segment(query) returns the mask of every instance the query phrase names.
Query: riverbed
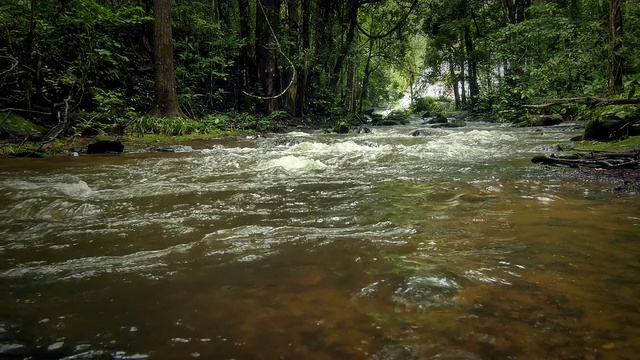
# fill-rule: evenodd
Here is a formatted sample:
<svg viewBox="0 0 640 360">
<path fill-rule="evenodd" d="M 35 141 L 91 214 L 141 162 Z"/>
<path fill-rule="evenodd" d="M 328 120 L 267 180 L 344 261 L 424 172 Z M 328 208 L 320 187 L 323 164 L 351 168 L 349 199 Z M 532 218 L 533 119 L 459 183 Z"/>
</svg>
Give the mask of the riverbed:
<svg viewBox="0 0 640 360">
<path fill-rule="evenodd" d="M 377 127 L 367 134 L 288 133 L 255 139 L 219 140 L 192 144 L 195 151 L 0 160 L 0 354 L 5 357 L 160 359 L 529 359 L 533 358 L 634 359 L 640 351 L 640 203 L 637 195 L 606 193 L 609 184 L 573 178 L 530 163 L 531 156 L 551 153 L 579 131 L 567 125 L 537 131 L 476 122 L 460 129 L 432 129 L 417 122 L 405 126 Z M 420 128 L 423 136 L 409 135 Z"/>
</svg>

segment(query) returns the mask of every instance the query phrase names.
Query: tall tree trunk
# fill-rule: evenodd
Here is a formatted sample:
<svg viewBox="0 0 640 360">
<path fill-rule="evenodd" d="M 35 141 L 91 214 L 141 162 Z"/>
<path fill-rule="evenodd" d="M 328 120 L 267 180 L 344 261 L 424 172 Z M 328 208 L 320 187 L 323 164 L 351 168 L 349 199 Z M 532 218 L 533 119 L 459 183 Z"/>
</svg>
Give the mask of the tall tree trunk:
<svg viewBox="0 0 640 360">
<path fill-rule="evenodd" d="M 302 61 L 302 66 L 298 73 L 299 79 L 297 84 L 298 86 L 296 102 L 296 112 L 295 116 L 300 117 L 304 115 L 304 106 L 306 99 L 307 87 L 309 72 L 309 65 L 308 52 L 310 49 L 310 17 L 311 11 L 310 0 L 302 0 L 302 45 L 301 50 L 303 54 Z"/>
<path fill-rule="evenodd" d="M 182 116 L 182 114 L 179 108 L 175 82 L 172 39 L 171 4 L 171 0 L 154 0 L 154 39 L 153 43 L 155 70 L 155 105 L 150 115 L 160 117 Z"/>
<path fill-rule="evenodd" d="M 467 98 L 467 94 L 465 82 L 468 80 L 465 76 L 464 63 L 463 61 L 460 66 L 460 72 L 459 76 L 460 90 L 461 101 L 462 107 L 466 107 L 468 104 Z"/>
<path fill-rule="evenodd" d="M 449 69 L 451 81 L 451 86 L 453 87 L 455 103 L 455 107 L 458 108 L 460 107 L 460 95 L 459 93 L 457 77 L 455 71 L 455 67 L 454 62 L 453 60 L 449 60 Z"/>
<path fill-rule="evenodd" d="M 369 42 L 369 46 L 367 59 L 364 72 L 362 85 L 362 89 L 359 104 L 359 112 L 362 113 L 363 109 L 363 104 L 368 95 L 368 85 L 371 72 L 372 74 L 371 67 L 371 61 L 373 54 L 373 50 L 374 40 L 370 38 Z"/>
<path fill-rule="evenodd" d="M 468 67 L 467 72 L 467 80 L 469 87 L 469 95 L 471 106 L 474 107 L 477 103 L 477 99 L 479 91 L 477 81 L 477 61 L 473 43 L 473 41 L 469 27 L 467 26 L 465 29 L 465 48 L 467 56 L 467 63 Z"/>
<path fill-rule="evenodd" d="M 623 25 L 622 6 L 625 0 L 610 0 L 609 16 L 608 20 L 609 34 L 609 41 L 608 68 L 607 75 L 609 87 L 612 94 L 619 94 L 622 90 L 623 60 L 621 52 L 623 45 Z"/>
<path fill-rule="evenodd" d="M 257 42 L 256 53 L 256 60 L 258 80 L 262 86 L 262 92 L 267 99 L 265 111 L 270 114 L 277 109 L 277 99 L 273 98 L 276 94 L 277 47 L 275 35 L 277 36 L 279 28 L 279 20 L 281 0 L 258 0 L 256 19 L 256 38 Z"/>
<path fill-rule="evenodd" d="M 251 110 L 251 98 L 247 94 L 251 93 L 251 82 L 252 66 L 249 54 L 251 26 L 250 27 L 249 4 L 249 0 L 238 0 L 240 33 L 243 43 L 240 55 L 240 64 L 242 83 L 244 92 L 239 101 L 239 109 L 246 111 Z"/>
<path fill-rule="evenodd" d="M 351 48 L 351 46 L 355 37 L 355 32 L 357 24 L 357 15 L 360 4 L 358 0 L 348 0 L 348 11 L 347 16 L 349 24 L 345 41 L 342 45 L 340 52 L 336 61 L 331 75 L 330 84 L 329 84 L 332 89 L 337 85 L 346 58 Z"/>
<path fill-rule="evenodd" d="M 286 94 L 286 108 L 290 115 L 297 116 L 300 112 L 297 108 L 298 103 L 297 99 L 298 95 L 298 81 L 299 77 L 298 74 L 302 71 L 299 65 L 295 64 L 296 69 L 295 73 L 292 68 L 288 78 L 293 76 Z M 287 0 L 287 5 L 290 35 L 295 39 L 297 34 L 295 32 L 299 31 L 299 27 L 300 15 L 298 5 L 299 7 L 299 0 Z M 299 43 L 295 41 L 289 52 L 289 56 L 292 60 L 299 51 Z"/>
<path fill-rule="evenodd" d="M 347 87 L 349 90 L 349 101 L 348 112 L 351 114 L 355 113 L 357 101 L 356 102 L 357 97 L 355 69 L 355 64 L 349 60 L 348 66 L 347 81 Z"/>
</svg>

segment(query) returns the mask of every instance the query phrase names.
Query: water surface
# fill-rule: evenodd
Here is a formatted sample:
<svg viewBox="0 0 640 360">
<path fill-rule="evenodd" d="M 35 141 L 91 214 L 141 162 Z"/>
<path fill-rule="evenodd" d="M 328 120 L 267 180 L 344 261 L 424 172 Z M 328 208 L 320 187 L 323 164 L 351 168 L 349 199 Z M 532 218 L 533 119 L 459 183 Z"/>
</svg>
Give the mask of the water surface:
<svg viewBox="0 0 640 360">
<path fill-rule="evenodd" d="M 565 126 L 536 131 L 481 124 L 461 129 L 428 129 L 430 136 L 414 137 L 407 135 L 424 125 L 376 128 L 373 133 L 360 135 L 284 134 L 264 139 L 202 143 L 195 152 L 25 160 L 4 159 L 0 164 L 0 353 L 60 357 L 83 353 L 88 357 L 103 353 L 119 358 L 294 359 L 493 359 L 498 358 L 633 359 L 640 350 L 640 235 L 640 211 L 637 195 L 614 195 L 602 191 L 610 185 L 581 181 L 530 164 L 531 156 L 549 153 L 577 132 Z"/>
</svg>

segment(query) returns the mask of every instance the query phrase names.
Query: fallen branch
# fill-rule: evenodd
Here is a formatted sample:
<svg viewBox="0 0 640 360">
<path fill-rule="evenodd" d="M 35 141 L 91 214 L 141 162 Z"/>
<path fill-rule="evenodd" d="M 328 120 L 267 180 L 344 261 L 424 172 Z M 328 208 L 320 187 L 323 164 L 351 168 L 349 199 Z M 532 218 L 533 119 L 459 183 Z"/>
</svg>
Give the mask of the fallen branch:
<svg viewBox="0 0 640 360">
<path fill-rule="evenodd" d="M 534 163 L 540 163 L 555 166 L 584 167 L 610 169 L 627 168 L 636 168 L 639 166 L 640 150 L 624 152 L 619 153 L 603 152 L 578 153 L 558 156 L 554 154 L 547 156 L 537 156 L 530 160 Z"/>
<path fill-rule="evenodd" d="M 619 105 L 634 104 L 640 104 L 640 98 L 622 99 L 611 99 L 588 97 L 574 97 L 576 98 L 553 99 L 540 99 L 543 104 L 533 105 L 529 104 L 521 106 L 525 108 L 538 109 L 545 109 L 559 104 L 578 103 L 587 104 L 593 106 Z"/>
</svg>

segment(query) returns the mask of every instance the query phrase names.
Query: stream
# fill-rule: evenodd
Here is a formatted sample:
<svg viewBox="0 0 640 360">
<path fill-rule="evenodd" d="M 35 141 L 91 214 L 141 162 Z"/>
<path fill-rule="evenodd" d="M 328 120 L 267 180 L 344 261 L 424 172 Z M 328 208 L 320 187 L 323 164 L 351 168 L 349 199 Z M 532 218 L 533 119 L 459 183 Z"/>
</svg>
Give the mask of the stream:
<svg viewBox="0 0 640 360">
<path fill-rule="evenodd" d="M 570 126 L 550 127 L 541 131 L 474 122 L 460 129 L 432 129 L 416 121 L 406 126 L 377 127 L 367 134 L 288 133 L 255 139 L 228 139 L 194 142 L 189 152 L 0 160 L 0 358 L 131 359 L 635 359 L 640 349 L 640 204 L 637 195 L 607 193 L 608 184 L 573 177 L 530 163 L 531 156 L 555 152 L 556 146 L 580 132 Z M 415 129 L 423 129 L 425 136 L 409 136 Z"/>
</svg>

